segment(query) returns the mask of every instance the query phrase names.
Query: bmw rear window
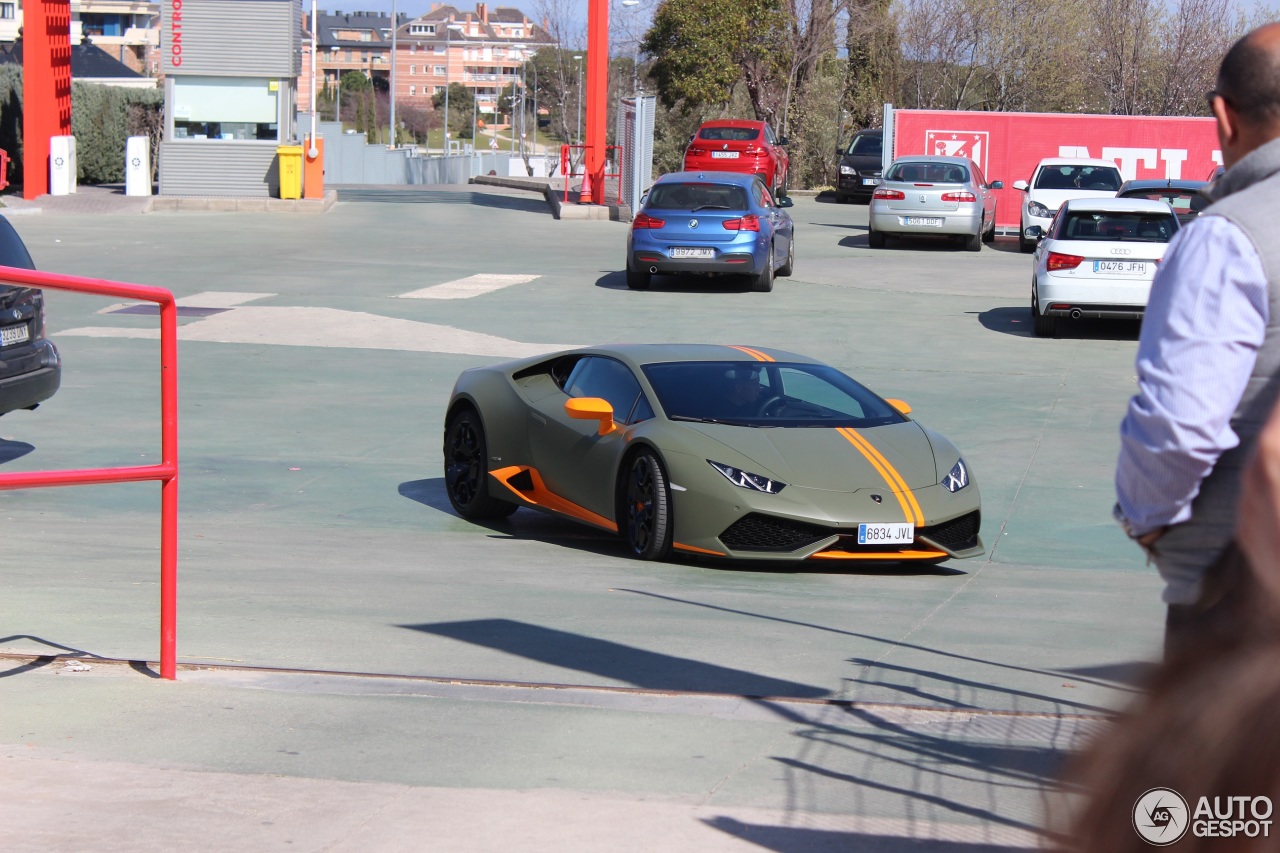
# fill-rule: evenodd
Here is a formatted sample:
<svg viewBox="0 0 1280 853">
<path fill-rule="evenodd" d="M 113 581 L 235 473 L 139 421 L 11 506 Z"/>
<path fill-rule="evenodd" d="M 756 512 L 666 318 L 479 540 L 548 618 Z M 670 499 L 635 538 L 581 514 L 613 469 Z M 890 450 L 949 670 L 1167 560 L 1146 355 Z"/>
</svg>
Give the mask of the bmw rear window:
<svg viewBox="0 0 1280 853">
<path fill-rule="evenodd" d="M 1068 211 L 1061 220 L 1054 237 L 1062 240 L 1144 242 L 1164 243 L 1170 240 L 1179 227 L 1178 219 L 1171 214 L 1160 213 Z"/>
<path fill-rule="evenodd" d="M 699 137 L 704 140 L 717 141 L 749 141 L 757 139 L 760 133 L 759 128 L 741 127 L 702 127 L 699 133 Z"/>
<path fill-rule="evenodd" d="M 650 191 L 645 206 L 647 210 L 677 210 L 716 209 L 743 210 L 748 208 L 748 200 L 745 188 L 734 185 L 706 183 L 666 183 L 655 185 Z"/>
<path fill-rule="evenodd" d="M 904 422 L 904 417 L 881 398 L 834 368 L 817 364 L 770 362 L 707 361 L 648 364 L 642 368 L 668 420 L 717 423 L 751 427 L 865 427 Z"/>
</svg>

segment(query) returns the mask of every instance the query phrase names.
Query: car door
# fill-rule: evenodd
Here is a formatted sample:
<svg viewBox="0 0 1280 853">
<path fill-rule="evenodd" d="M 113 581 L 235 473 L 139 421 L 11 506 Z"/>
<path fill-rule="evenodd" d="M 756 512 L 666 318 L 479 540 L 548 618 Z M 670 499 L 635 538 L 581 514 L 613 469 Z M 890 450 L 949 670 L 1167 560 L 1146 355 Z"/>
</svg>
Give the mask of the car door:
<svg viewBox="0 0 1280 853">
<path fill-rule="evenodd" d="M 753 199 L 758 207 L 764 211 L 769 222 L 772 236 L 776 263 L 782 263 L 787 256 L 793 236 L 793 226 L 790 216 L 783 210 L 777 206 L 773 199 L 772 193 L 757 180 L 753 185 L 752 191 Z"/>
<path fill-rule="evenodd" d="M 983 208 L 984 222 L 994 223 L 996 207 L 996 199 L 995 192 L 990 186 L 986 176 L 976 162 L 970 160 L 970 166 L 975 186 L 981 197 Z"/>
<path fill-rule="evenodd" d="M 775 164 L 774 187 L 781 187 L 787 184 L 787 177 L 789 169 L 789 156 L 785 149 L 780 145 L 777 137 L 770 126 L 765 125 L 765 137 Z"/>
<path fill-rule="evenodd" d="M 625 426 L 653 417 L 653 411 L 631 369 L 618 360 L 602 356 L 587 356 L 579 361 L 566 381 L 562 393 L 549 395 L 533 404 L 535 428 L 531 436 L 531 447 L 534 463 L 546 487 L 560 497 L 609 520 L 615 517 L 613 482 L 627 443 Z M 599 435 L 599 421 L 570 418 L 563 407 L 567 399 L 599 396 L 613 406 L 616 429 L 605 435 Z"/>
</svg>

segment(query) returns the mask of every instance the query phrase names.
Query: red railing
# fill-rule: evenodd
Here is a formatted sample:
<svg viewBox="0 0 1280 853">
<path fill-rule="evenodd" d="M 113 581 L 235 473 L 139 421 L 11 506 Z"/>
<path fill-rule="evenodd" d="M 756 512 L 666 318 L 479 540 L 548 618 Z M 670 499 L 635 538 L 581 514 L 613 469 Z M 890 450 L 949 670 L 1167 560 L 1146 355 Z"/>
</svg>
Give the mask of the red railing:
<svg viewBox="0 0 1280 853">
<path fill-rule="evenodd" d="M 172 680 L 176 678 L 177 540 L 178 454 L 177 419 L 177 371 L 176 304 L 172 293 L 163 288 L 93 279 L 0 266 L 0 283 L 61 290 L 154 302 L 160 305 L 161 464 L 149 466 L 8 473 L 0 473 L 0 490 L 26 488 L 159 480 L 162 485 L 161 501 L 160 656 L 160 676 Z"/>
<path fill-rule="evenodd" d="M 579 144 L 574 145 L 562 144 L 561 149 L 561 161 L 560 170 L 564 183 L 564 203 L 568 203 L 569 195 L 569 183 L 571 164 L 570 150 L 575 149 L 585 150 L 588 146 Z M 606 161 L 611 151 L 617 151 L 618 172 L 605 172 L 602 178 L 618 178 L 617 204 L 623 203 L 622 193 L 621 168 L 623 146 L 606 146 Z M 599 194 L 599 198 L 604 198 L 603 188 Z"/>
</svg>

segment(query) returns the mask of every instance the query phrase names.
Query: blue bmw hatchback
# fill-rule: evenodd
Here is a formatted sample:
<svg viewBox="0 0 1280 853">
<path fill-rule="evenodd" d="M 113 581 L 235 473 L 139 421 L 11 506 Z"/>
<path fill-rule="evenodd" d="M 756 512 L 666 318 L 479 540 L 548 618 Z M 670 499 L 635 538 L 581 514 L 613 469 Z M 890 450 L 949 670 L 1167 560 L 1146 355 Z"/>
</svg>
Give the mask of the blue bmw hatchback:
<svg viewBox="0 0 1280 853">
<path fill-rule="evenodd" d="M 771 292 L 775 275 L 790 276 L 794 265 L 794 224 L 785 208 L 792 206 L 790 198 L 774 199 L 769 189 L 754 175 L 712 172 L 683 172 L 664 175 L 653 184 L 631 226 L 627 251 L 627 287 L 641 291 L 648 288 L 654 274 L 723 274 L 750 275 L 752 291 Z"/>
</svg>

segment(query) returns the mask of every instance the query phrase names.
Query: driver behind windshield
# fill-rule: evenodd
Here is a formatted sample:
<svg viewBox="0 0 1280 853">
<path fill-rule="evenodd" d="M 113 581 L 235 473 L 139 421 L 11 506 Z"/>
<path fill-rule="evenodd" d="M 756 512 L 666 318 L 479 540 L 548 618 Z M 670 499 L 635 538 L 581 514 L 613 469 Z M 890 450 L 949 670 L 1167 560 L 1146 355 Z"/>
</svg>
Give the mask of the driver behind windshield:
<svg viewBox="0 0 1280 853">
<path fill-rule="evenodd" d="M 725 373 L 726 383 L 723 393 L 723 398 L 727 411 L 739 416 L 750 416 L 758 413 L 761 391 L 761 383 L 760 368 L 747 365 L 736 365 L 729 368 Z"/>
</svg>

